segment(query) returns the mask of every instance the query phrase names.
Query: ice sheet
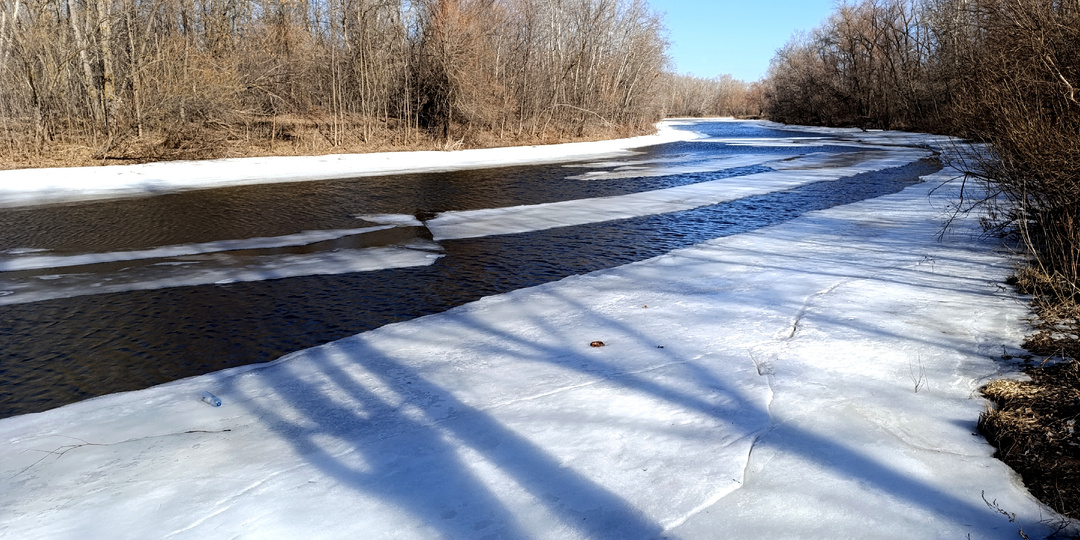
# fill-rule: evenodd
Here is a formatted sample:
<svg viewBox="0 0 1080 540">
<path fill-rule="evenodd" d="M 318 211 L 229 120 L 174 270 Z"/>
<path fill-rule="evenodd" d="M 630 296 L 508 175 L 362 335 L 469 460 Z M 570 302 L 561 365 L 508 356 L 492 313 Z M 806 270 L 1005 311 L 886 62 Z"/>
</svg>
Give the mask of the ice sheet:
<svg viewBox="0 0 1080 540">
<path fill-rule="evenodd" d="M 238 250 L 248 250 L 300 246 L 393 228 L 396 225 L 382 225 L 380 226 L 350 229 L 306 231 L 301 233 L 272 237 L 241 239 L 157 247 L 149 249 L 67 255 L 39 255 L 0 259 L 0 272 L 6 272 L 55 268 L 171 257 L 180 257 Z"/>
<path fill-rule="evenodd" d="M 481 300 L 446 313 L 389 326 L 285 357 L 276 363 L 229 370 L 130 393 L 107 396 L 45 412 L 0 420 L 0 536 L 14 538 L 205 538 L 209 537 L 534 538 L 1016 538 L 1020 529 L 1034 539 L 1051 531 L 1041 520 L 1054 518 L 972 432 L 983 403 L 974 389 L 998 370 L 997 351 L 1018 346 L 1024 331 L 1025 303 L 997 285 L 1009 273 L 1012 261 L 979 233 L 975 215 L 961 218 L 941 242 L 938 238 L 949 191 L 930 181 L 889 196 L 809 214 L 780 225 L 709 242 L 650 260 Z M 205 389 L 222 397 L 219 409 L 198 401 Z"/>
<path fill-rule="evenodd" d="M 857 128 L 838 128 L 814 126 L 798 126 L 798 130 L 804 132 L 818 133 L 828 137 L 839 139 L 850 142 L 868 145 L 884 145 L 891 146 L 896 145 L 923 146 L 937 150 L 949 150 L 958 148 L 963 145 L 963 141 L 954 137 L 938 135 L 888 130 L 869 130 Z M 769 121 L 760 121 L 761 126 L 779 129 L 791 128 L 789 126 Z"/>
<path fill-rule="evenodd" d="M 357 219 L 373 223 L 384 224 L 396 226 L 423 226 L 423 223 L 413 215 L 405 214 L 359 214 L 354 216 Z"/>
<path fill-rule="evenodd" d="M 608 163 L 600 162 L 592 165 L 598 168 L 610 166 L 615 168 L 609 171 L 590 171 L 582 174 L 566 177 L 573 180 L 606 180 L 632 178 L 654 177 L 717 171 L 742 167 L 765 164 L 778 160 L 775 155 L 745 154 L 690 162 L 685 159 L 676 158 Z"/>
<path fill-rule="evenodd" d="M 818 181 L 834 180 L 864 172 L 905 165 L 927 156 L 927 151 L 900 149 L 885 153 L 872 152 L 859 162 L 831 168 L 810 167 L 781 171 L 760 173 L 624 195 L 583 199 L 533 205 L 440 213 L 426 223 L 436 241 L 525 232 L 659 214 L 691 209 L 754 195 L 791 188 Z M 822 155 L 806 156 L 804 166 L 828 158 Z"/>
<path fill-rule="evenodd" d="M 331 275 L 430 265 L 442 256 L 441 247 L 432 242 L 418 239 L 406 245 L 323 251 L 313 253 L 265 255 L 240 257 L 224 252 L 188 256 L 166 262 L 120 268 L 111 268 L 98 272 L 88 268 L 65 272 L 64 266 L 58 266 L 55 273 L 15 277 L 0 275 L 0 306 L 79 296 L 202 285 L 258 281 L 316 275 Z"/>
</svg>

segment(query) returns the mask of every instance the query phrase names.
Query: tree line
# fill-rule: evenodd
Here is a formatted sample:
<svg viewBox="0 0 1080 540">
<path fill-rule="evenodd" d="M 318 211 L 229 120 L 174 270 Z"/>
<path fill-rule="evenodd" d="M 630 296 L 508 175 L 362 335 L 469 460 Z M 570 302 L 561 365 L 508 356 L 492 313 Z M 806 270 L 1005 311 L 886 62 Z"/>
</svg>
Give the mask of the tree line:
<svg viewBox="0 0 1080 540">
<path fill-rule="evenodd" d="M 215 156 L 240 145 L 299 145 L 298 153 L 437 140 L 450 146 L 488 137 L 544 140 L 644 129 L 662 115 L 661 87 L 666 64 L 663 19 L 640 0 L 0 0 L 0 148 L 12 155 L 39 156 L 69 146 L 88 148 L 96 158 L 127 155 L 143 158 Z"/>
<path fill-rule="evenodd" d="M 759 82 L 748 82 L 736 79 L 730 75 L 723 75 L 710 79 L 692 76 L 667 73 L 663 78 L 664 111 L 667 116 L 692 117 L 725 116 L 744 117 L 760 117 L 763 113 L 763 84 Z"/>
<path fill-rule="evenodd" d="M 842 3 L 820 28 L 794 37 L 772 60 L 764 94 L 766 115 L 781 122 L 918 130 L 956 135 L 986 144 L 987 152 L 966 165 L 969 173 L 988 182 L 996 225 L 1017 235 L 1029 249 L 1038 288 L 1055 298 L 1076 304 L 1080 299 L 1080 0 L 867 0 Z"/>
</svg>

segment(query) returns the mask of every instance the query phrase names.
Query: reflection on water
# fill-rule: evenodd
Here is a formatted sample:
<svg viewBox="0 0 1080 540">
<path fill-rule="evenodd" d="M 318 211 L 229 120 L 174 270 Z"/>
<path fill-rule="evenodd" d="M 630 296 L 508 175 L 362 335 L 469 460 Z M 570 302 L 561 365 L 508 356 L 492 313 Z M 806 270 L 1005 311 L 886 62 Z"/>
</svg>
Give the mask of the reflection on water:
<svg viewBox="0 0 1080 540">
<path fill-rule="evenodd" d="M 224 368 L 271 360 L 287 353 L 388 324 L 438 312 L 486 296 L 648 258 L 684 246 L 789 220 L 809 211 L 896 192 L 939 167 L 932 162 L 921 163 L 682 212 L 528 233 L 441 242 L 442 257 L 423 265 L 259 281 L 224 280 L 220 283 L 80 296 L 0 306 L 0 417 L 43 410 L 101 394 L 134 389 Z M 228 249 L 213 254 L 224 269 L 237 267 L 220 257 L 256 261 L 305 253 L 321 256 L 357 248 L 420 249 L 423 256 L 436 257 L 428 233 L 407 216 L 429 217 L 439 211 L 508 206 L 628 193 L 761 172 L 762 166 L 675 175 L 586 181 L 569 179 L 591 165 L 529 167 L 233 188 L 129 200 L 0 211 L 0 227 L 6 227 L 0 251 L 23 250 L 17 257 L 56 256 L 90 251 L 111 253 L 239 239 L 283 237 L 309 231 L 353 229 L 388 219 L 399 223 L 368 238 L 327 239 L 326 244 Z M 654 148 L 624 161 L 674 160 L 679 163 L 717 159 L 717 152 L 747 152 L 716 143 L 682 143 Z M 712 136 L 792 136 L 791 132 L 761 129 L 733 122 L 705 126 Z M 134 261 L 101 261 L 99 265 L 125 264 L 131 273 L 169 273 L 178 261 L 150 257 Z M 90 266 L 80 287 L 103 275 L 118 279 L 119 269 Z M 45 283 L 55 269 L 27 270 L 21 278 Z M 772 148 L 779 159 L 806 149 Z M 852 148 L 830 147 L 828 152 L 850 152 Z M 592 167 L 620 167 L 617 162 Z"/>
</svg>

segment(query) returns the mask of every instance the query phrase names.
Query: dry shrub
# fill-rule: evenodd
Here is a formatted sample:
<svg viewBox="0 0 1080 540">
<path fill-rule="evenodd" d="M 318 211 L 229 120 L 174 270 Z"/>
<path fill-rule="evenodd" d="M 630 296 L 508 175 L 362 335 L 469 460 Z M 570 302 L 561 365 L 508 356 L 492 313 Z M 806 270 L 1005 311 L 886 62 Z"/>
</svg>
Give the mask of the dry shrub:
<svg viewBox="0 0 1080 540">
<path fill-rule="evenodd" d="M 982 0 L 966 8 L 981 31 L 969 47 L 965 69 L 961 71 L 951 109 L 954 132 L 988 143 L 989 154 L 978 162 L 973 173 L 985 180 L 993 193 L 1003 195 L 992 201 L 1003 225 L 1012 230 L 1031 255 L 1033 275 L 1028 290 L 1048 303 L 1074 304 L 1080 300 L 1080 116 L 1080 6 L 1074 2 Z"/>
<path fill-rule="evenodd" d="M 1033 295 L 1033 304 L 1037 317 L 1035 324 L 1036 332 L 1027 338 L 1023 344 L 1024 348 L 1034 354 L 1047 357 L 1080 358 L 1080 304 L 1075 297 L 1062 292 L 1071 291 L 1072 283 L 1066 282 L 1059 277 L 1055 278 L 1033 264 L 1019 269 L 1009 280 L 1021 293 Z"/>
<path fill-rule="evenodd" d="M 1040 389 L 1024 382 L 1010 379 L 1002 379 L 991 382 L 982 389 L 982 393 L 1000 406 L 1007 406 L 1020 400 L 1030 400 L 1039 394 Z"/>
</svg>

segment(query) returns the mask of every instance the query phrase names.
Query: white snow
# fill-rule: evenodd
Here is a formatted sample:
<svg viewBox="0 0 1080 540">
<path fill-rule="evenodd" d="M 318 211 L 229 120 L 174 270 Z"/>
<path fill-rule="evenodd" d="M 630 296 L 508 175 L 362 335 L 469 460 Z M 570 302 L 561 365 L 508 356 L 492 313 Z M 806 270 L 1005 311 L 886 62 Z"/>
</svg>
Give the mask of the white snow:
<svg viewBox="0 0 1080 540">
<path fill-rule="evenodd" d="M 883 156 L 878 152 L 872 152 L 873 156 L 851 165 L 826 168 L 806 166 L 804 171 L 790 164 L 783 171 L 765 172 L 624 195 L 592 198 L 501 208 L 445 212 L 426 222 L 436 241 L 504 234 L 511 234 L 687 210 L 760 194 L 792 188 L 814 182 L 834 180 L 864 172 L 905 165 L 928 156 L 928 152 L 917 150 L 898 150 Z M 806 160 L 825 159 L 821 155 Z"/>
<path fill-rule="evenodd" d="M 65 202 L 151 195 L 186 190 L 245 185 L 361 177 L 402 173 L 438 172 L 515 165 L 565 162 L 599 157 L 632 155 L 629 149 L 697 138 L 701 136 L 691 130 L 674 128 L 686 122 L 660 122 L 654 135 L 607 141 L 453 151 L 395 152 L 314 156 L 243 158 L 197 161 L 163 162 L 121 166 L 25 169 L 0 171 L 0 208 Z"/>
<path fill-rule="evenodd" d="M 700 244 L 645 261 L 488 298 L 439 314 L 385 327 L 287 356 L 273 363 L 227 370 L 134 392 L 104 396 L 49 411 L 0 420 L 0 538 L 704 538 L 1017 538 L 1020 528 L 1033 539 L 1047 534 L 1056 516 L 1033 499 L 983 439 L 972 434 L 984 403 L 975 389 L 998 371 L 1000 350 L 1017 348 L 1024 332 L 1025 302 L 1000 286 L 1013 261 L 979 233 L 975 215 L 960 218 L 941 242 L 937 237 L 955 188 L 934 189 L 949 175 L 942 174 L 897 194 L 808 214 L 784 224 Z M 773 190 L 836 174 L 820 155 L 772 177 Z M 876 168 L 917 158 L 903 148 L 877 159 Z M 208 390 L 224 401 L 217 409 L 198 400 Z M 500 211 L 484 218 L 507 227 L 508 211 Z"/>
</svg>

